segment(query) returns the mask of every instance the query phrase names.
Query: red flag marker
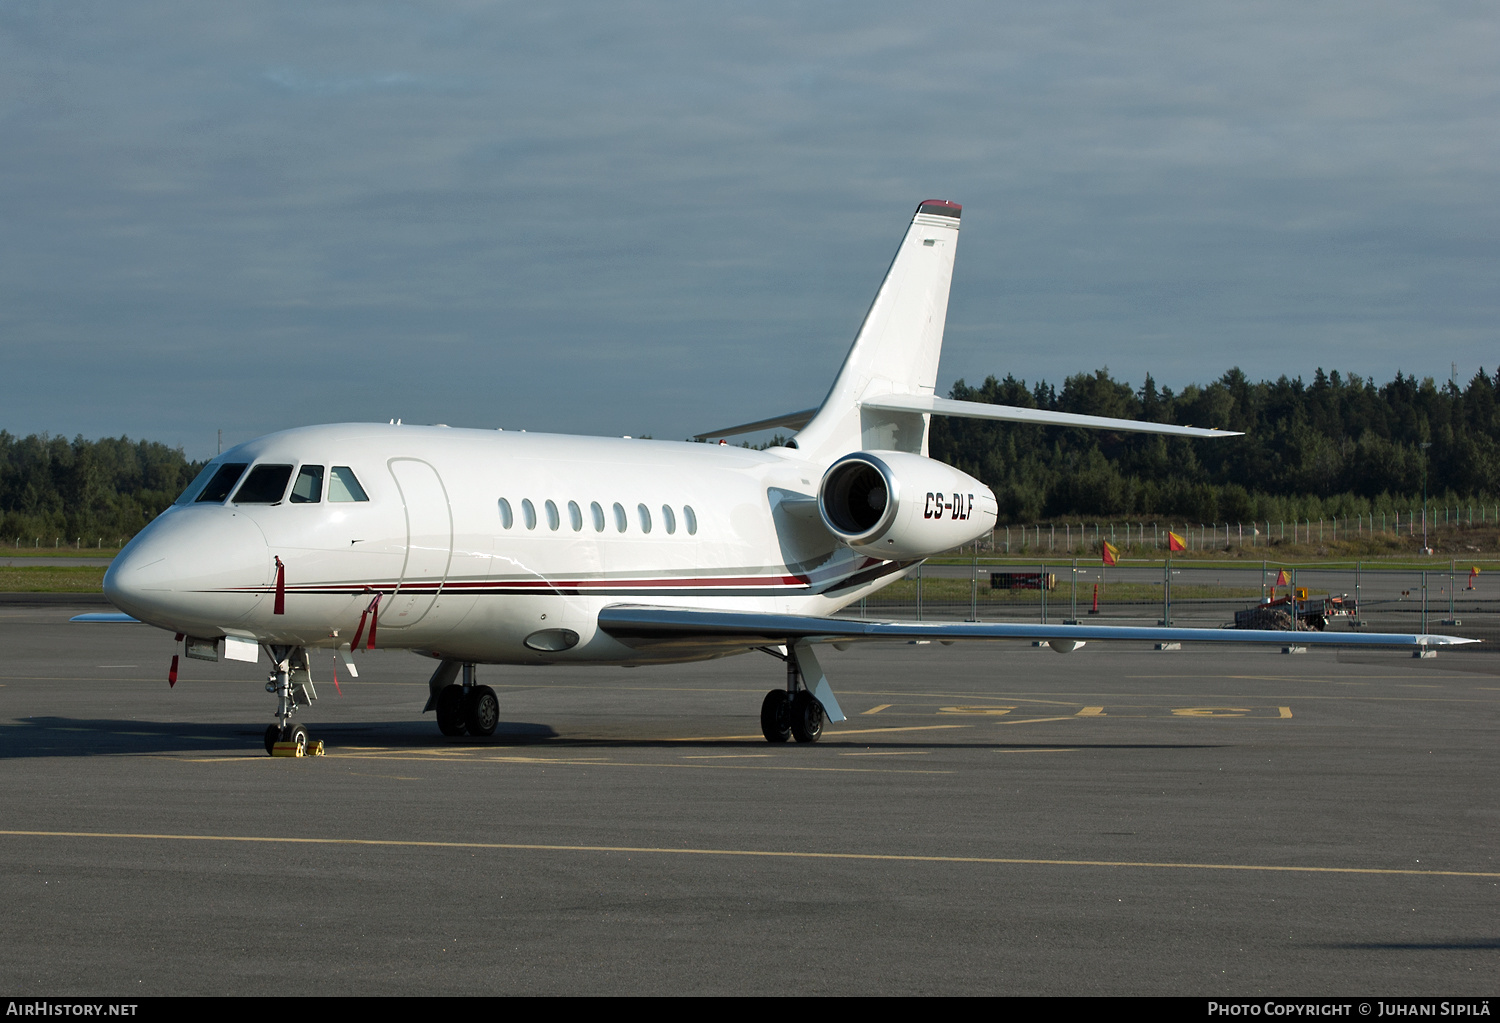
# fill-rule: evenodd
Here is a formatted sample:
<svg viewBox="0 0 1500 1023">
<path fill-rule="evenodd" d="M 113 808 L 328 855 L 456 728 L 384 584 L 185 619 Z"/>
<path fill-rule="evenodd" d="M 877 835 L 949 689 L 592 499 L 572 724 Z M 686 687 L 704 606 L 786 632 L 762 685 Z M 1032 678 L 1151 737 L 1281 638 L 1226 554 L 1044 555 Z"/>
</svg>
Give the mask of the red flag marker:
<svg viewBox="0 0 1500 1023">
<path fill-rule="evenodd" d="M 275 595 L 273 609 L 273 615 L 283 615 L 285 606 L 285 589 L 284 566 L 278 555 L 275 559 L 276 569 Z"/>
<path fill-rule="evenodd" d="M 1113 545 L 1108 542 L 1103 542 L 1102 556 L 1104 565 L 1118 565 L 1118 549 Z"/>
<path fill-rule="evenodd" d="M 1168 531 L 1169 551 L 1183 551 L 1187 550 L 1187 546 L 1183 538 L 1174 532 Z"/>
</svg>

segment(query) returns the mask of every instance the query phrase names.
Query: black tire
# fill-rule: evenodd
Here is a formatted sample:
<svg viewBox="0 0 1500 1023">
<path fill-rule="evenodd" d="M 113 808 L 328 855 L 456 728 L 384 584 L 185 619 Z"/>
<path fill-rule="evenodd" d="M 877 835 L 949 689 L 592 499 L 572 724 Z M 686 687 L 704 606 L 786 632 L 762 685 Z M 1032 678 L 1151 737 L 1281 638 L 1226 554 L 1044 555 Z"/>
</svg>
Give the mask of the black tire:
<svg viewBox="0 0 1500 1023">
<path fill-rule="evenodd" d="M 463 703 L 464 721 L 470 736 L 491 736 L 498 726 L 499 715 L 498 699 L 493 689 L 487 686 L 475 686 Z"/>
<path fill-rule="evenodd" d="M 304 725 L 298 724 L 289 724 L 282 734 L 282 741 L 295 743 L 303 755 L 305 754 L 308 743 L 308 732 Z"/>
<path fill-rule="evenodd" d="M 440 731 L 447 736 L 461 736 L 465 734 L 466 728 L 464 717 L 464 701 L 462 688 L 457 685 L 448 685 L 439 691 L 435 707 L 437 722 Z"/>
<path fill-rule="evenodd" d="M 793 698 L 790 709 L 791 729 L 794 738 L 800 743 L 813 743 L 818 741 L 822 734 L 824 722 L 824 712 L 821 704 L 809 692 L 801 691 Z"/>
<path fill-rule="evenodd" d="M 782 689 L 769 691 L 763 702 L 760 715 L 763 734 L 767 741 L 774 743 L 784 743 L 791 737 L 791 723 L 788 708 L 789 703 L 786 691 Z"/>
<path fill-rule="evenodd" d="M 276 743 L 280 740 L 280 727 L 274 724 L 267 727 L 264 739 L 265 748 L 268 755 L 272 754 Z"/>
</svg>

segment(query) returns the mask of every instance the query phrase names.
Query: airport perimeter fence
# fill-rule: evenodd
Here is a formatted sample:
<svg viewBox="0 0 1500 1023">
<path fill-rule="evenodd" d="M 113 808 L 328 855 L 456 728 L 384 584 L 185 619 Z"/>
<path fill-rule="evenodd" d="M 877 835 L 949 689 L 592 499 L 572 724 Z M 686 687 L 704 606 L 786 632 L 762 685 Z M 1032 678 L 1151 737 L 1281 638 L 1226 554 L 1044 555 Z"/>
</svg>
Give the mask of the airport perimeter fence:
<svg viewBox="0 0 1500 1023">
<path fill-rule="evenodd" d="M 1202 523 L 1115 520 L 1090 522 L 1071 521 L 997 526 L 989 541 L 980 541 L 980 547 L 1005 556 L 1038 551 L 1053 554 L 1098 552 L 1104 540 L 1123 550 L 1167 551 L 1169 531 L 1181 537 L 1188 551 L 1261 547 L 1267 548 L 1284 543 L 1321 544 L 1380 538 L 1452 538 L 1472 529 L 1494 530 L 1500 526 L 1500 505 L 1472 505 L 1413 507 L 1405 511 L 1366 513 L 1353 516 L 1322 519 L 1292 519 Z"/>
<path fill-rule="evenodd" d="M 1098 559 L 996 558 L 972 554 L 966 558 L 943 558 L 916 567 L 904 578 L 841 612 L 844 616 L 876 619 L 1066 623 L 1203 628 L 1234 627 L 1237 612 L 1251 611 L 1266 600 L 1306 594 L 1294 607 L 1301 619 L 1326 606 L 1322 619 L 1327 631 L 1437 633 L 1483 639 L 1491 649 L 1500 644 L 1500 559 L 1455 561 L 1427 566 L 1352 561 L 1289 565 L 1187 559 L 1123 559 L 1115 566 L 1103 566 Z"/>
</svg>

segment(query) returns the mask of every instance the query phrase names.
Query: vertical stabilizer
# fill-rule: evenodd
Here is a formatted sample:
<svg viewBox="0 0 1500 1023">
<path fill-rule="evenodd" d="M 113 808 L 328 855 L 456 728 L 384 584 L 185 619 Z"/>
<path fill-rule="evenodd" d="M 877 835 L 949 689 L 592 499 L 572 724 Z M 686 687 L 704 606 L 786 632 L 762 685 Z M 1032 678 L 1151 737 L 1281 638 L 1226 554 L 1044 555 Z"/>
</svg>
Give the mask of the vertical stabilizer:
<svg viewBox="0 0 1500 1023">
<path fill-rule="evenodd" d="M 944 200 L 927 200 L 919 206 L 832 387 L 814 418 L 796 436 L 796 445 L 807 458 L 831 458 L 856 450 L 898 450 L 927 454 L 927 413 L 861 409 L 862 400 L 889 394 L 933 395 L 935 387 L 962 207 Z"/>
</svg>

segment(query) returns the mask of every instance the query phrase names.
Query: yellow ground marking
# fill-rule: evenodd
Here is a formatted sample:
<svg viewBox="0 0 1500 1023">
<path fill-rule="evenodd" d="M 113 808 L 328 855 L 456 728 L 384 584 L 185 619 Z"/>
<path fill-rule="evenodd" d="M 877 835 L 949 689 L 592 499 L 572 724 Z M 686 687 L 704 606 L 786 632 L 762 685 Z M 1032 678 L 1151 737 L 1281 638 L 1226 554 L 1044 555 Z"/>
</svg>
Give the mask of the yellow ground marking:
<svg viewBox="0 0 1500 1023">
<path fill-rule="evenodd" d="M 1011 754 L 1034 753 L 1046 753 L 1077 752 L 1076 748 L 1037 748 L 1035 749 L 998 749 L 993 752 Z"/>
<path fill-rule="evenodd" d="M 682 759 L 697 760 L 720 759 L 736 759 L 767 758 L 773 755 L 768 753 L 761 753 L 759 754 L 741 754 L 719 755 L 684 755 Z"/>
<path fill-rule="evenodd" d="M 1281 719 L 1290 719 L 1293 715 L 1290 707 L 1286 706 L 1282 706 L 1278 708 Z"/>
<path fill-rule="evenodd" d="M 1063 716 L 1059 717 L 1051 717 L 1028 719 L 1015 719 L 997 722 L 1002 725 L 1016 725 L 1023 724 L 1070 720 L 1075 716 Z"/>
<path fill-rule="evenodd" d="M 724 763 L 643 761 L 639 762 L 622 761 L 547 759 L 500 756 L 478 756 L 455 762 L 474 763 L 507 763 L 534 766 L 567 766 L 719 770 L 800 772 L 851 773 L 948 774 L 957 773 L 949 770 L 900 770 L 869 768 L 785 765 L 752 765 L 733 763 Z M 332 754 L 336 759 L 366 759 L 384 762 L 424 759 L 397 755 L 376 755 L 354 756 Z M 274 762 L 274 758 L 260 757 L 251 759 Z"/>
<path fill-rule="evenodd" d="M 1080 717 L 1089 717 L 1106 716 L 1102 706 L 1083 707 L 1075 716 Z"/>
<path fill-rule="evenodd" d="M 989 707 L 981 706 L 947 706 L 939 708 L 938 713 L 943 714 L 966 715 L 991 715 L 998 716 L 1008 714 L 1017 708 L 1010 706 Z"/>
<path fill-rule="evenodd" d="M 861 713 L 864 715 L 873 715 L 878 713 L 893 706 L 891 703 L 877 705 L 876 707 Z"/>
<path fill-rule="evenodd" d="M 846 861 L 1046 866 L 1235 871 L 1247 872 L 1500 878 L 1500 872 L 1360 867 L 1274 865 L 1153 861 L 1077 860 L 1038 858 L 962 856 L 776 850 L 652 847 L 524 843 L 451 842 L 422 840 L 130 833 L 103 833 L 58 831 L 0 830 L 0 836 L 23 838 L 73 838 L 115 840 L 347 846 L 534 852 L 557 852 Z"/>
<path fill-rule="evenodd" d="M 1175 708 L 1171 710 L 1172 716 L 1201 717 L 1241 717 L 1251 712 L 1252 708 L 1224 707 L 1190 707 L 1188 708 Z"/>
<path fill-rule="evenodd" d="M 911 750 L 909 751 L 875 751 L 853 752 L 845 752 L 838 754 L 842 756 L 854 757 L 885 756 L 930 755 L 931 751 L 923 750 Z"/>
</svg>

